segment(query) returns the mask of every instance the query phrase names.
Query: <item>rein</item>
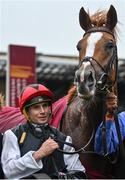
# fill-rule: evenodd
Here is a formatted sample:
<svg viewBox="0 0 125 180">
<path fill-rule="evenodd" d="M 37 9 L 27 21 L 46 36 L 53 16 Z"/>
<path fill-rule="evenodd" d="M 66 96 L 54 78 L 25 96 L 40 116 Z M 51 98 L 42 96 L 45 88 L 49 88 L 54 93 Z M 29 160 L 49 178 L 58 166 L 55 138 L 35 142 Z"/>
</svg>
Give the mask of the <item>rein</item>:
<svg viewBox="0 0 125 180">
<path fill-rule="evenodd" d="M 72 152 L 69 152 L 62 150 L 59 148 L 56 150 L 58 151 L 65 154 L 70 154 L 83 153 L 87 153 L 88 151 L 85 150 L 85 149 L 91 141 L 93 139 L 94 133 L 95 132 L 93 132 L 91 137 L 88 142 L 85 146 L 79 149 Z M 54 138 L 54 142 L 55 140 L 58 144 L 58 142 L 63 144 L 64 145 L 65 144 L 71 147 L 76 148 L 75 145 L 74 145 L 71 143 L 60 140 L 53 134 L 51 134 L 48 136 L 52 138 L 53 140 Z M 93 153 L 95 152 L 90 151 L 89 152 Z"/>
<path fill-rule="evenodd" d="M 72 152 L 68 152 L 60 149 L 61 148 L 56 149 L 60 152 L 61 152 L 65 154 L 70 154 L 83 153 L 89 153 L 87 152 L 91 153 L 95 153 L 92 151 L 86 151 L 85 149 L 89 144 L 93 138 L 94 136 L 94 130 L 87 144 L 83 147 L 79 149 Z M 55 139 L 55 141 L 60 142 L 67 145 L 71 147 L 75 147 L 74 148 L 76 147 L 71 143 L 65 142 Z"/>
</svg>

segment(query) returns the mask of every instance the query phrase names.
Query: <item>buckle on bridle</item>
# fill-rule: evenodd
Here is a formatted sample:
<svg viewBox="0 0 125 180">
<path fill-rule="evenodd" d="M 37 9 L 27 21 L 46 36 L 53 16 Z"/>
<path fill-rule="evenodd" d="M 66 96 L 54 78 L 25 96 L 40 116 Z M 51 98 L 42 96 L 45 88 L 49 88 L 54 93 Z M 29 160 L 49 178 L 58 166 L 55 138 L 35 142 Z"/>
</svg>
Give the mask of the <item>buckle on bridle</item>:
<svg viewBox="0 0 125 180">
<path fill-rule="evenodd" d="M 100 91 L 106 91 L 108 86 L 107 84 L 108 76 L 106 73 L 103 73 L 99 79 L 96 84 L 97 89 Z"/>
</svg>

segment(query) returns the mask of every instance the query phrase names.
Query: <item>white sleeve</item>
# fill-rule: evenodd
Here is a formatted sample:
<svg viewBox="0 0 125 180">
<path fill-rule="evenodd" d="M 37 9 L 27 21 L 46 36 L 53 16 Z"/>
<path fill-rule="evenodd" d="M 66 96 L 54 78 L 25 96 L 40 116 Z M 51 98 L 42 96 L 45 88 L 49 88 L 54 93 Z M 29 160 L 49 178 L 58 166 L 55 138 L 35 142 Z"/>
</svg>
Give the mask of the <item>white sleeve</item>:
<svg viewBox="0 0 125 180">
<path fill-rule="evenodd" d="M 12 178 L 10 179 L 18 178 L 22 178 L 30 175 L 41 169 L 43 166 L 42 162 L 41 160 L 37 161 L 36 162 L 32 155 L 34 151 L 30 151 L 23 156 L 21 158 L 20 151 L 17 138 L 14 133 L 10 130 L 8 130 L 4 133 L 3 140 L 3 148 L 2 152 L 1 161 L 4 173 L 7 179 L 8 178 Z"/>
<path fill-rule="evenodd" d="M 85 169 L 83 165 L 81 163 L 79 159 L 79 154 L 64 154 L 64 161 L 66 166 L 67 164 L 67 170 L 76 170 L 83 171 L 85 174 Z M 74 152 L 75 150 L 73 147 L 66 145 L 65 144 L 63 150 L 67 152 Z M 72 140 L 70 136 L 67 136 L 66 141 L 67 142 L 73 143 L 72 142 Z"/>
</svg>

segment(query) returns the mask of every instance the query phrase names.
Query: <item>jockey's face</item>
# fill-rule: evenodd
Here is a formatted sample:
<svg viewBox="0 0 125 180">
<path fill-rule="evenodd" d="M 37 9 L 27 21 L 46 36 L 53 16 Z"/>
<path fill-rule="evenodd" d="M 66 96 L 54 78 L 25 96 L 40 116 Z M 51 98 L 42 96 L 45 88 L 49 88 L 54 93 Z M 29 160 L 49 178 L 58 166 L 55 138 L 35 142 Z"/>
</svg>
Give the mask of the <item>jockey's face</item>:
<svg viewBox="0 0 125 180">
<path fill-rule="evenodd" d="M 41 102 L 37 104 L 30 106 L 28 113 L 28 118 L 29 116 L 30 121 L 36 124 L 44 124 L 49 122 L 51 115 L 51 106 L 50 102 L 44 101 L 46 102 Z"/>
</svg>

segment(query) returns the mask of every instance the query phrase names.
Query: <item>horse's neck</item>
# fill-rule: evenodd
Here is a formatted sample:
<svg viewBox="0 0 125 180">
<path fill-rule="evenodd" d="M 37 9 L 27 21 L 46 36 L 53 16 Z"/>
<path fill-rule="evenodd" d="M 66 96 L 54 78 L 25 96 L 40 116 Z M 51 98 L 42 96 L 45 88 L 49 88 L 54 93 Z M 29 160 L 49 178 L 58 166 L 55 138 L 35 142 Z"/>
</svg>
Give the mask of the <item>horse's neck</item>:
<svg viewBox="0 0 125 180">
<path fill-rule="evenodd" d="M 79 104 L 81 108 L 81 113 L 84 113 L 84 116 L 88 117 L 86 118 L 90 120 L 89 122 L 90 122 L 92 118 L 92 123 L 94 118 L 95 119 L 94 124 L 97 123 L 98 125 L 101 121 L 102 120 L 98 118 L 102 116 L 102 110 L 103 112 L 102 106 L 103 104 L 102 97 L 99 96 L 95 97 L 91 100 L 90 101 L 86 100 L 83 99 L 77 96 L 76 98 L 75 96 L 77 103 L 78 104 Z"/>
<path fill-rule="evenodd" d="M 64 133 L 71 136 L 75 145 L 79 148 L 86 144 L 89 140 L 92 134 L 94 128 L 95 131 L 100 122 L 100 113 L 101 101 L 100 101 L 97 99 L 91 102 L 85 101 L 77 96 L 72 99 L 72 100 L 68 105 L 67 111 L 66 111 L 63 122 L 62 129 Z"/>
<path fill-rule="evenodd" d="M 101 97 L 93 97 L 95 98 L 91 101 L 89 106 L 87 110 L 88 117 L 90 117 L 90 118 L 94 124 L 95 129 L 96 131 L 97 126 L 101 123 L 102 119 L 103 109 L 103 102 Z"/>
<path fill-rule="evenodd" d="M 86 119 L 85 124 L 82 124 L 87 128 L 84 128 L 83 135 L 84 136 L 86 130 L 86 137 L 84 138 L 88 137 L 87 144 L 90 139 L 93 133 L 93 137 L 92 140 L 89 145 L 88 147 L 88 151 L 89 149 L 94 150 L 94 136 L 98 127 L 102 120 L 102 115 L 103 111 L 102 106 L 102 102 L 100 98 L 95 98 L 90 102 L 88 102 L 84 101 L 83 104 L 84 108 L 83 112 L 83 116 L 84 116 L 86 117 L 82 117 Z"/>
<path fill-rule="evenodd" d="M 96 96 L 92 99 L 94 100 L 88 101 L 86 101 L 81 98 L 80 99 L 77 95 L 77 87 L 74 85 L 68 92 L 67 101 L 70 107 L 70 103 L 72 107 L 72 104 L 76 104 L 81 105 L 82 110 L 83 108 L 84 116 L 90 117 L 88 116 L 91 116 L 91 112 L 90 114 L 91 111 L 92 113 L 94 116 L 95 117 L 97 117 L 98 114 L 98 117 L 101 117 L 102 111 L 102 99 L 101 101 L 102 97 L 99 95 Z M 100 121 L 96 120 L 97 124 L 99 124 L 101 120 Z M 92 117 L 88 118 L 91 119 L 91 118 Z M 98 111 L 99 108 L 99 113 Z"/>
</svg>

